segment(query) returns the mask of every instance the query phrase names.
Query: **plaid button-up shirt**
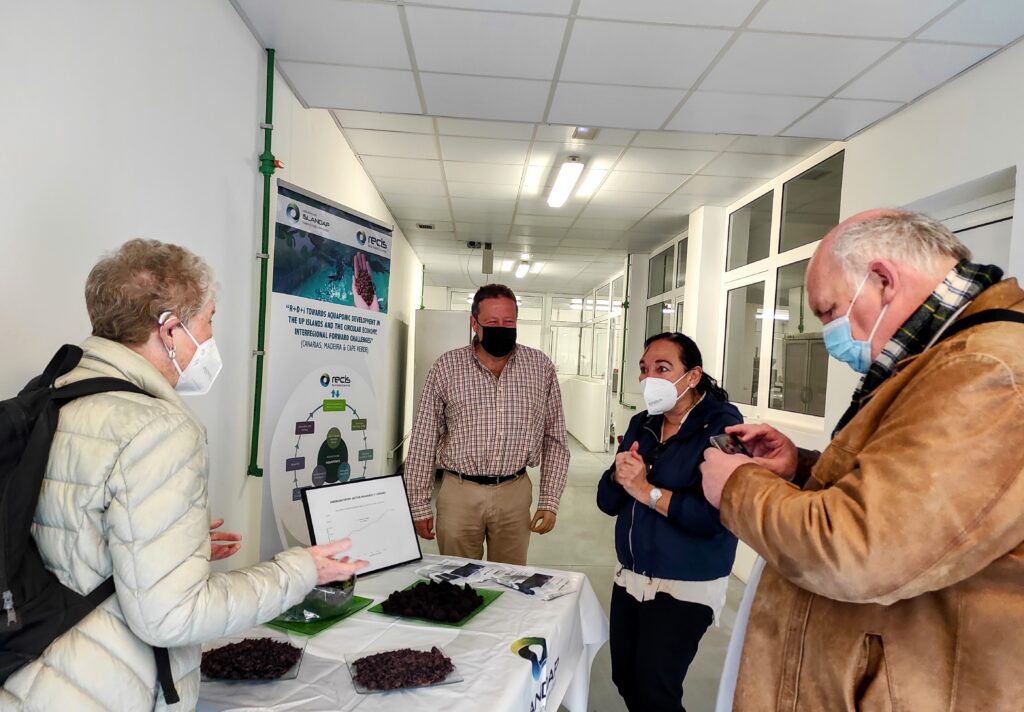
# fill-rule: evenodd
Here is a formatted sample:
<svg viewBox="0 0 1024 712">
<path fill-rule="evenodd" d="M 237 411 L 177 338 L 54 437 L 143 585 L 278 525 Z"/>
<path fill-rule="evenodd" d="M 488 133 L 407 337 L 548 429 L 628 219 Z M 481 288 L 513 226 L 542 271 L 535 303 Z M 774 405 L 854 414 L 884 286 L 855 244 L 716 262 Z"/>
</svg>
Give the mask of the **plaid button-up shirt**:
<svg viewBox="0 0 1024 712">
<path fill-rule="evenodd" d="M 481 363 L 471 345 L 444 353 L 432 367 L 425 382 L 413 427 L 405 472 L 405 482 L 414 520 L 420 520 L 432 517 L 430 504 L 436 466 L 466 475 L 509 475 L 525 467 L 541 466 L 538 509 L 555 512 L 566 483 L 569 458 L 560 391 L 554 366 L 543 352 L 517 344 L 499 378 Z"/>
</svg>

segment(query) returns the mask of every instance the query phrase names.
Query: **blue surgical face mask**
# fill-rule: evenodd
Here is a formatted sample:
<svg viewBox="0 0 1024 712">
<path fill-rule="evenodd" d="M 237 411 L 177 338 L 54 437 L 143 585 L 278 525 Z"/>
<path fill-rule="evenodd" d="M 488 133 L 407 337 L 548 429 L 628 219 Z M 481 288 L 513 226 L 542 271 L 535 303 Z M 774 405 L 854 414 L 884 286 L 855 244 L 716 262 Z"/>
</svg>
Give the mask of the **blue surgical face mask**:
<svg viewBox="0 0 1024 712">
<path fill-rule="evenodd" d="M 825 347 L 832 357 L 848 365 L 858 373 L 867 373 L 873 360 L 871 354 L 871 341 L 888 307 L 888 303 L 883 307 L 866 341 L 853 339 L 849 315 L 870 274 L 868 271 L 858 287 L 847 311 L 844 315 L 823 326 L 823 336 Z"/>
</svg>

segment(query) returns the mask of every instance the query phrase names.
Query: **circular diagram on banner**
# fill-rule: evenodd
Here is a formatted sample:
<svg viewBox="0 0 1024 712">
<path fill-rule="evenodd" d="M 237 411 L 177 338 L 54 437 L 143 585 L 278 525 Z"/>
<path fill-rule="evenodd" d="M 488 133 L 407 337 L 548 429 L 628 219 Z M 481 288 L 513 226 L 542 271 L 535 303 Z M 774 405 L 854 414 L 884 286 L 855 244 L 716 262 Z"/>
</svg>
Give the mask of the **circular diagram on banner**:
<svg viewBox="0 0 1024 712">
<path fill-rule="evenodd" d="M 372 387 L 359 373 L 333 365 L 312 370 L 300 380 L 279 416 L 271 444 L 269 459 L 273 505 L 284 546 L 309 545 L 308 530 L 301 501 L 301 488 L 310 486 L 319 487 L 377 475 L 379 454 L 371 447 L 372 438 L 379 430 L 376 403 Z"/>
</svg>

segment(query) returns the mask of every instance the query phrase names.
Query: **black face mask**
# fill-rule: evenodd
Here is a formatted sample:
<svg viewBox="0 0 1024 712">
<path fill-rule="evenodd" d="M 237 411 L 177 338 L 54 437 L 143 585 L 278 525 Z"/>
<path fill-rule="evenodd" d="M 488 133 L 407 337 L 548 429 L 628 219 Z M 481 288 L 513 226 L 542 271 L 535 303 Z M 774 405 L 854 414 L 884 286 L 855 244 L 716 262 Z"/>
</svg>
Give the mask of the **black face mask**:
<svg viewBox="0 0 1024 712">
<path fill-rule="evenodd" d="M 481 342 L 481 346 L 487 353 L 496 358 L 502 358 L 508 355 L 512 351 L 516 344 L 517 329 L 513 327 L 485 326 L 481 325 L 483 336 Z"/>
</svg>

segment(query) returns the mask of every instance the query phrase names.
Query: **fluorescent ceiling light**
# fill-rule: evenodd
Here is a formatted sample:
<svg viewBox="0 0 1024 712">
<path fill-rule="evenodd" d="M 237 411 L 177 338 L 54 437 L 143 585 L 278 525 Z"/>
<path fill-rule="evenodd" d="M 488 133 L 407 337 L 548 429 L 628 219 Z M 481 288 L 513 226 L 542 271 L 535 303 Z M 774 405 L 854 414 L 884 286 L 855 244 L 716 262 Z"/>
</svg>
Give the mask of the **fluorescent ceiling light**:
<svg viewBox="0 0 1024 712">
<path fill-rule="evenodd" d="M 530 270 L 531 273 L 539 273 L 545 264 L 541 262 L 534 262 L 531 267 Z"/>
<path fill-rule="evenodd" d="M 528 272 L 530 268 L 529 262 L 525 261 L 521 261 L 517 267 L 514 276 L 518 279 L 523 278 Z"/>
<path fill-rule="evenodd" d="M 592 196 L 603 182 L 609 172 L 607 169 L 591 169 L 575 194 L 580 198 L 586 198 Z"/>
<path fill-rule="evenodd" d="M 562 164 L 547 200 L 549 207 L 556 208 L 562 207 L 566 202 L 571 194 L 584 168 L 584 164 L 580 161 L 579 157 L 571 156 Z"/>
</svg>

